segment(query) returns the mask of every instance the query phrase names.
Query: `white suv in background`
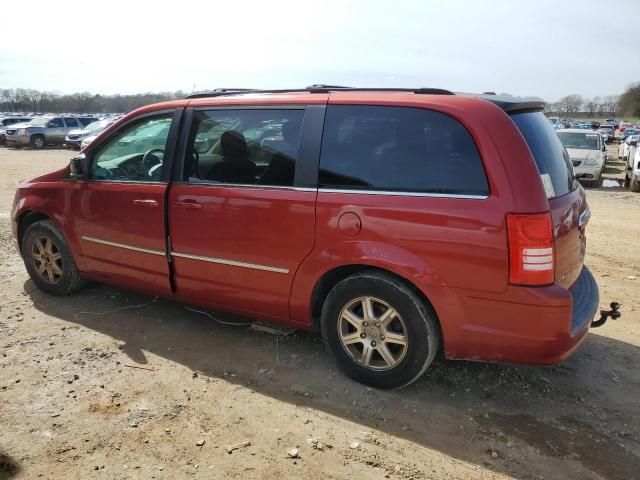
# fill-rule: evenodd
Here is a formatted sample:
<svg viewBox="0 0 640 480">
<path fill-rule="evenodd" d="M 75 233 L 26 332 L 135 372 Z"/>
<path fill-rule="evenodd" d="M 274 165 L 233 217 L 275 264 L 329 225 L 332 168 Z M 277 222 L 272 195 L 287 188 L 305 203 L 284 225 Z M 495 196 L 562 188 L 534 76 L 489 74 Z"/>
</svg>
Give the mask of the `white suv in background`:
<svg viewBox="0 0 640 480">
<path fill-rule="evenodd" d="M 592 186 L 600 186 L 602 179 L 602 174 L 607 160 L 606 147 L 600 134 L 594 131 L 581 129 L 558 129 L 557 134 L 568 153 L 572 161 L 577 178 L 584 183 L 588 183 Z"/>
</svg>

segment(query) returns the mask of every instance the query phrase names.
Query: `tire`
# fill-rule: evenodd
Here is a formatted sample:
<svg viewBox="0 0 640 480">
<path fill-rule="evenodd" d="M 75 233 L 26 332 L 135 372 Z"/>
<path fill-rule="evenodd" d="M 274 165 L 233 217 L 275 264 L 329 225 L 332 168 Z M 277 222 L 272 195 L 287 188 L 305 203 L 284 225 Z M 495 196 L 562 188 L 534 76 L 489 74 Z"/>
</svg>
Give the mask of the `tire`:
<svg viewBox="0 0 640 480">
<path fill-rule="evenodd" d="M 369 386 L 382 389 L 399 388 L 410 384 L 418 379 L 430 365 L 438 352 L 440 341 L 440 330 L 434 310 L 404 283 L 388 275 L 374 271 L 365 271 L 342 280 L 331 290 L 324 303 L 321 316 L 321 329 L 326 348 L 331 351 L 339 366 L 347 376 Z M 376 320 L 384 320 L 384 315 L 390 308 L 393 312 L 386 326 Z M 373 315 L 364 315 L 364 305 L 369 305 Z M 367 364 L 363 365 L 365 349 L 370 353 Z M 389 341 L 393 334 L 395 341 Z M 346 314 L 351 319 L 346 321 Z"/>
<path fill-rule="evenodd" d="M 40 290 L 53 295 L 61 296 L 68 295 L 78 290 L 84 285 L 84 281 L 80 275 L 70 249 L 58 228 L 49 220 L 35 222 L 28 227 L 24 235 L 21 247 L 22 254 L 26 269 L 31 279 Z"/>
<path fill-rule="evenodd" d="M 32 148 L 37 149 L 43 149 L 46 145 L 47 144 L 46 140 L 44 136 L 40 134 L 36 134 L 30 137 L 30 144 Z"/>
<path fill-rule="evenodd" d="M 629 187 L 631 192 L 637 193 L 640 192 L 640 181 L 639 181 L 636 179 L 631 179 L 630 182 Z"/>
</svg>

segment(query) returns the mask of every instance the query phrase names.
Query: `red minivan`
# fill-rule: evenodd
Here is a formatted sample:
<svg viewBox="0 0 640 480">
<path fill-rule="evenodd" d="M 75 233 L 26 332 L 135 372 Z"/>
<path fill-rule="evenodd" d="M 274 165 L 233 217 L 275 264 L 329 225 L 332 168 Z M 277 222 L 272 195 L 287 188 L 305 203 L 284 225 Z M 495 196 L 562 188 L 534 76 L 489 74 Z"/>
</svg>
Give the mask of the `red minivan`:
<svg viewBox="0 0 640 480">
<path fill-rule="evenodd" d="M 18 187 L 12 214 L 14 235 L 31 279 L 43 292 L 68 295 L 89 278 L 191 304 L 319 332 L 346 375 L 377 388 L 401 387 L 415 381 L 427 368 L 440 348 L 447 358 L 538 364 L 556 363 L 567 357 L 585 337 L 598 306 L 598 287 L 584 263 L 586 225 L 591 214 L 566 152 L 543 114 L 542 102 L 491 95 L 454 94 L 440 89 L 363 89 L 317 86 L 299 90 L 261 91 L 223 90 L 137 109 L 106 130 L 64 169 L 23 182 Z"/>
</svg>

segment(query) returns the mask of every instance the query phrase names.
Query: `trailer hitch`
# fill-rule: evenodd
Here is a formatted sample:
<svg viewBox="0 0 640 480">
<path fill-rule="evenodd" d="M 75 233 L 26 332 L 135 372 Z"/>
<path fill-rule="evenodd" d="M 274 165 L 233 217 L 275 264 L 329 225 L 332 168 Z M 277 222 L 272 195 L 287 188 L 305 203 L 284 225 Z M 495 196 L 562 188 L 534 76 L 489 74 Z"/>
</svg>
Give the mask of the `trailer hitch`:
<svg viewBox="0 0 640 480">
<path fill-rule="evenodd" d="M 591 323 L 591 328 L 599 327 L 605 324 L 608 319 L 610 318 L 615 320 L 621 317 L 622 313 L 619 311 L 620 305 L 618 302 L 613 302 L 610 304 L 611 310 L 601 310 L 600 312 L 601 318 Z"/>
</svg>

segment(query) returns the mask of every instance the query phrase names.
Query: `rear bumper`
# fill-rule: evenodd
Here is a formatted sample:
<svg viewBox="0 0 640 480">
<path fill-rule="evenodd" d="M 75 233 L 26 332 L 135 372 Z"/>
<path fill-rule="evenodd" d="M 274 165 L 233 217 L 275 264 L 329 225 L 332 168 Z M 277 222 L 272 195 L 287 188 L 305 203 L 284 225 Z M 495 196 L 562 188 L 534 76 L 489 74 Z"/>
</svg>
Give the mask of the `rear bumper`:
<svg viewBox="0 0 640 480">
<path fill-rule="evenodd" d="M 588 267 L 583 267 L 581 273 L 569 290 L 554 285 L 546 287 L 508 287 L 507 291 L 492 298 L 465 295 L 462 299 L 462 319 L 457 329 L 443 324 L 446 356 L 450 358 L 528 364 L 556 364 L 567 358 L 583 341 L 597 312 L 599 304 L 598 286 Z"/>
</svg>

